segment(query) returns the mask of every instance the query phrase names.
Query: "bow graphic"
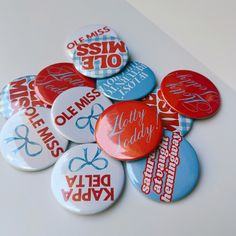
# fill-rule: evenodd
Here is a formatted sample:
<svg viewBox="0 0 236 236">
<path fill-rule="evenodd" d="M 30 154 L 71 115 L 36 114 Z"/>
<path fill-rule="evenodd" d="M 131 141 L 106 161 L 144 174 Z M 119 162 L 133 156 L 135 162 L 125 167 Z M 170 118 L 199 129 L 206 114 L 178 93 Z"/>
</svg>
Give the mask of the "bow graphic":
<svg viewBox="0 0 236 236">
<path fill-rule="evenodd" d="M 101 151 L 101 149 L 97 148 L 97 152 L 96 153 L 91 161 L 88 160 L 88 156 L 87 151 L 88 148 L 85 148 L 83 149 L 84 153 L 84 157 L 75 157 L 70 160 L 69 165 L 69 170 L 72 172 L 76 172 L 82 169 L 86 166 L 91 166 L 95 168 L 97 170 L 102 170 L 106 168 L 107 168 L 108 164 L 108 160 L 103 157 L 97 157 L 100 155 Z M 73 162 L 76 160 L 80 161 L 79 162 L 79 166 L 78 168 L 73 170 L 72 168 Z"/>
<path fill-rule="evenodd" d="M 91 114 L 90 115 L 86 117 L 87 116 L 83 117 L 79 117 L 76 121 L 76 123 L 75 123 L 77 128 L 82 129 L 86 128 L 89 125 L 90 130 L 91 134 L 94 134 L 94 128 L 92 124 L 92 119 L 97 120 L 101 114 L 104 110 L 103 106 L 100 104 L 96 103 L 92 106 L 91 110 Z M 101 111 L 94 115 L 95 111 L 94 111 L 96 108 Z"/>
<path fill-rule="evenodd" d="M 7 143 L 17 140 L 24 140 L 24 143 L 14 150 L 12 152 L 16 154 L 19 151 L 23 148 L 25 148 L 25 151 L 28 156 L 33 157 L 37 156 L 38 155 L 42 152 L 43 149 L 40 144 L 37 143 L 28 139 L 29 129 L 26 125 L 22 124 L 20 125 L 19 125 L 15 128 L 15 132 L 16 136 L 14 137 L 10 137 L 5 139 L 4 141 Z M 34 146 L 35 146 L 39 147 L 39 151 L 34 152 L 30 152 L 29 149 L 29 145 Z M 21 134 L 20 129 L 24 129 L 23 134 L 23 135 Z"/>
</svg>

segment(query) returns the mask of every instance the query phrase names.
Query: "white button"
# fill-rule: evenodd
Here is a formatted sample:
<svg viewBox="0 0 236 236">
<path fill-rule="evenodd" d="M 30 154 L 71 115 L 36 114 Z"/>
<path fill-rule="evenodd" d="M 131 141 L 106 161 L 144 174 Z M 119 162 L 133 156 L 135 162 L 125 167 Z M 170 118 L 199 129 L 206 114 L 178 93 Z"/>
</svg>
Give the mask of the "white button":
<svg viewBox="0 0 236 236">
<path fill-rule="evenodd" d="M 5 159 L 13 166 L 19 169 L 27 171 L 35 171 L 44 169 L 54 164 L 57 160 L 60 155 L 65 151 L 68 144 L 68 141 L 61 136 L 55 129 L 50 118 L 50 110 L 46 108 L 40 107 L 30 107 L 25 110 L 20 111 L 11 117 L 5 124 L 2 129 L 0 136 L 0 148 L 4 159 Z"/>
<path fill-rule="evenodd" d="M 124 183 L 124 170 L 121 162 L 113 159 L 107 155 L 95 144 L 85 144 L 76 146 L 68 150 L 58 161 L 53 169 L 51 181 L 51 186 L 53 194 L 57 200 L 62 206 L 71 211 L 80 214 L 92 214 L 100 212 L 106 209 L 115 203 L 115 202 L 119 197 L 123 189 Z"/>
<path fill-rule="evenodd" d="M 107 25 L 95 24 L 91 24 L 93 25 L 88 25 L 83 27 L 79 29 L 77 33 L 76 33 L 67 41 L 66 46 L 66 50 L 71 58 L 73 57 L 73 54 L 79 44 L 83 42 L 88 39 L 90 39 L 96 37 L 103 36 L 101 35 L 107 36 L 118 37 L 117 33 Z"/>
<path fill-rule="evenodd" d="M 97 90 L 92 88 L 86 87 L 77 87 L 65 91 L 57 97 L 52 107 L 52 118 L 57 129 L 63 136 L 72 141 L 78 143 L 86 143 L 95 141 L 94 132 L 96 122 L 102 112 L 113 103 L 110 100 L 104 96 Z"/>
</svg>

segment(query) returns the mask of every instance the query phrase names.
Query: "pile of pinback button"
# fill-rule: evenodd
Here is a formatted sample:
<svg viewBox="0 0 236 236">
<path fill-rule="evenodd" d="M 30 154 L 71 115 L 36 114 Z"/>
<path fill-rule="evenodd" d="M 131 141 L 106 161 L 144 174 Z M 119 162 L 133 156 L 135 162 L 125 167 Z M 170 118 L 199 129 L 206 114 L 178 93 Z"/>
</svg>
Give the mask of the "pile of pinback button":
<svg viewBox="0 0 236 236">
<path fill-rule="evenodd" d="M 73 63 L 59 63 L 47 66 L 36 75 L 24 76 L 14 80 L 4 87 L 1 93 L 1 115 L 8 119 L 2 129 L 0 137 L 0 146 L 3 158 L 13 166 L 24 171 L 39 171 L 55 164 L 52 171 L 51 186 L 54 197 L 64 207 L 71 211 L 81 214 L 92 214 L 102 211 L 112 205 L 119 197 L 123 189 L 125 178 L 125 170 L 135 188 L 150 199 L 161 202 L 171 202 L 179 200 L 189 194 L 197 184 L 199 176 L 199 164 L 196 152 L 192 146 L 184 137 L 190 130 L 194 119 L 201 119 L 213 116 L 220 107 L 220 94 L 212 82 L 204 76 L 193 71 L 185 70 L 177 70 L 166 75 L 162 80 L 159 87 L 156 83 L 156 77 L 150 68 L 142 63 L 129 59 L 127 46 L 110 27 L 103 25 L 90 25 L 79 30 L 75 36 L 68 40 L 66 47 Z"/>
</svg>

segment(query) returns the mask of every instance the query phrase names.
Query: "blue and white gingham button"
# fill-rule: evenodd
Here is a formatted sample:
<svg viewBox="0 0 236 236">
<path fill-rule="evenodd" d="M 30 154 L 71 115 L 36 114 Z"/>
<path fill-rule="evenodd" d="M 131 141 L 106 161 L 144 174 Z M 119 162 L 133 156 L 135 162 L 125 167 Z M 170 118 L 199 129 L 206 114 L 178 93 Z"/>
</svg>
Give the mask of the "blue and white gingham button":
<svg viewBox="0 0 236 236">
<path fill-rule="evenodd" d="M 108 77 L 117 73 L 127 64 L 128 60 L 128 49 L 123 41 L 116 37 L 110 36 L 105 34 L 104 36 L 88 39 L 80 44 L 77 48 L 77 51 L 74 52 L 73 58 L 73 62 L 77 70 L 84 75 L 93 78 L 104 78 Z M 113 45 L 117 45 L 115 51 L 111 49 Z"/>
<path fill-rule="evenodd" d="M 169 130 L 173 132 L 178 131 L 180 131 L 181 135 L 184 136 L 191 130 L 193 123 L 193 119 L 184 116 L 173 110 L 164 99 L 162 93 L 159 88 L 156 88 L 149 96 L 144 99 L 144 102 L 148 105 L 157 107 L 158 111 L 158 113 L 162 121 L 163 128 Z"/>
<path fill-rule="evenodd" d="M 107 25 L 97 24 L 93 24 L 91 25 L 87 25 L 81 28 L 67 40 L 66 49 L 67 52 L 70 58 L 73 58 L 73 55 L 76 50 L 77 50 L 77 46 L 84 41 L 91 38 L 96 37 L 104 36 L 104 35 L 108 36 L 118 37 L 117 33 L 109 26 Z"/>
<path fill-rule="evenodd" d="M 34 81 L 36 77 L 35 75 L 28 75 L 26 76 L 20 77 L 10 82 L 10 83 L 3 87 L 2 91 L 0 93 L 0 115 L 5 118 L 7 119 L 17 112 L 23 108 L 26 108 L 32 106 L 37 106 L 48 107 L 48 105 L 42 102 L 36 95 L 34 89 Z"/>
</svg>

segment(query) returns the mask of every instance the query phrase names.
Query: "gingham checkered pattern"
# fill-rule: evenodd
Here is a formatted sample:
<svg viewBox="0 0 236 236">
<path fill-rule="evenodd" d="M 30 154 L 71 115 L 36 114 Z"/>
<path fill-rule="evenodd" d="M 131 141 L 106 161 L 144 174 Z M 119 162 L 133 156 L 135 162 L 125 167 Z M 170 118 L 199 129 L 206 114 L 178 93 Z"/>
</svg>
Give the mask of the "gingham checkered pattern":
<svg viewBox="0 0 236 236">
<path fill-rule="evenodd" d="M 180 131 L 180 134 L 181 132 L 182 136 L 184 136 L 191 130 L 193 123 L 193 119 L 186 117 L 178 113 L 179 126 L 174 128 L 176 128 L 176 130 Z M 156 106 L 158 106 L 159 99 L 157 95 L 157 91 L 158 92 L 160 88 L 158 87 L 156 87 L 152 92 L 152 94 L 155 94 L 156 98 Z M 160 109 L 157 109 L 157 113 L 158 111 Z M 147 104 L 149 103 L 146 100 Z M 165 125 L 164 128 L 166 129 Z"/>
<path fill-rule="evenodd" d="M 183 136 L 187 134 L 190 130 L 192 128 L 193 120 L 190 118 L 188 118 L 184 116 L 179 114 L 179 123 L 180 123 L 178 128 Z"/>
<path fill-rule="evenodd" d="M 9 95 L 9 91 L 11 87 L 11 86 L 10 82 L 8 85 L 4 86 L 1 92 L 0 93 L 0 115 L 7 119 L 8 118 L 14 113 L 14 111 L 11 106 Z M 25 79 L 27 84 L 31 81 L 35 79 L 35 76 L 33 75 L 29 75 L 31 76 L 26 76 L 18 78 L 12 81 L 15 81 L 20 80 L 24 78 Z"/>
<path fill-rule="evenodd" d="M 95 68 L 92 70 L 86 70 L 82 68 L 83 62 L 81 61 L 81 57 L 79 57 L 76 55 L 76 51 L 74 52 L 73 61 L 74 64 L 77 70 L 84 75 L 89 77 L 96 78 L 103 78 L 108 77 L 117 73 L 127 64 L 128 60 L 128 49 L 126 46 L 127 53 L 120 53 L 120 54 L 122 57 L 122 65 L 118 68 L 117 69 L 109 68 L 103 69 L 99 68 L 99 61 L 95 61 Z M 89 39 L 88 39 L 82 43 L 102 42 L 111 41 L 111 40 L 115 40 L 117 41 L 121 39 L 107 35 L 103 35 L 105 36 L 96 37 Z"/>
</svg>

